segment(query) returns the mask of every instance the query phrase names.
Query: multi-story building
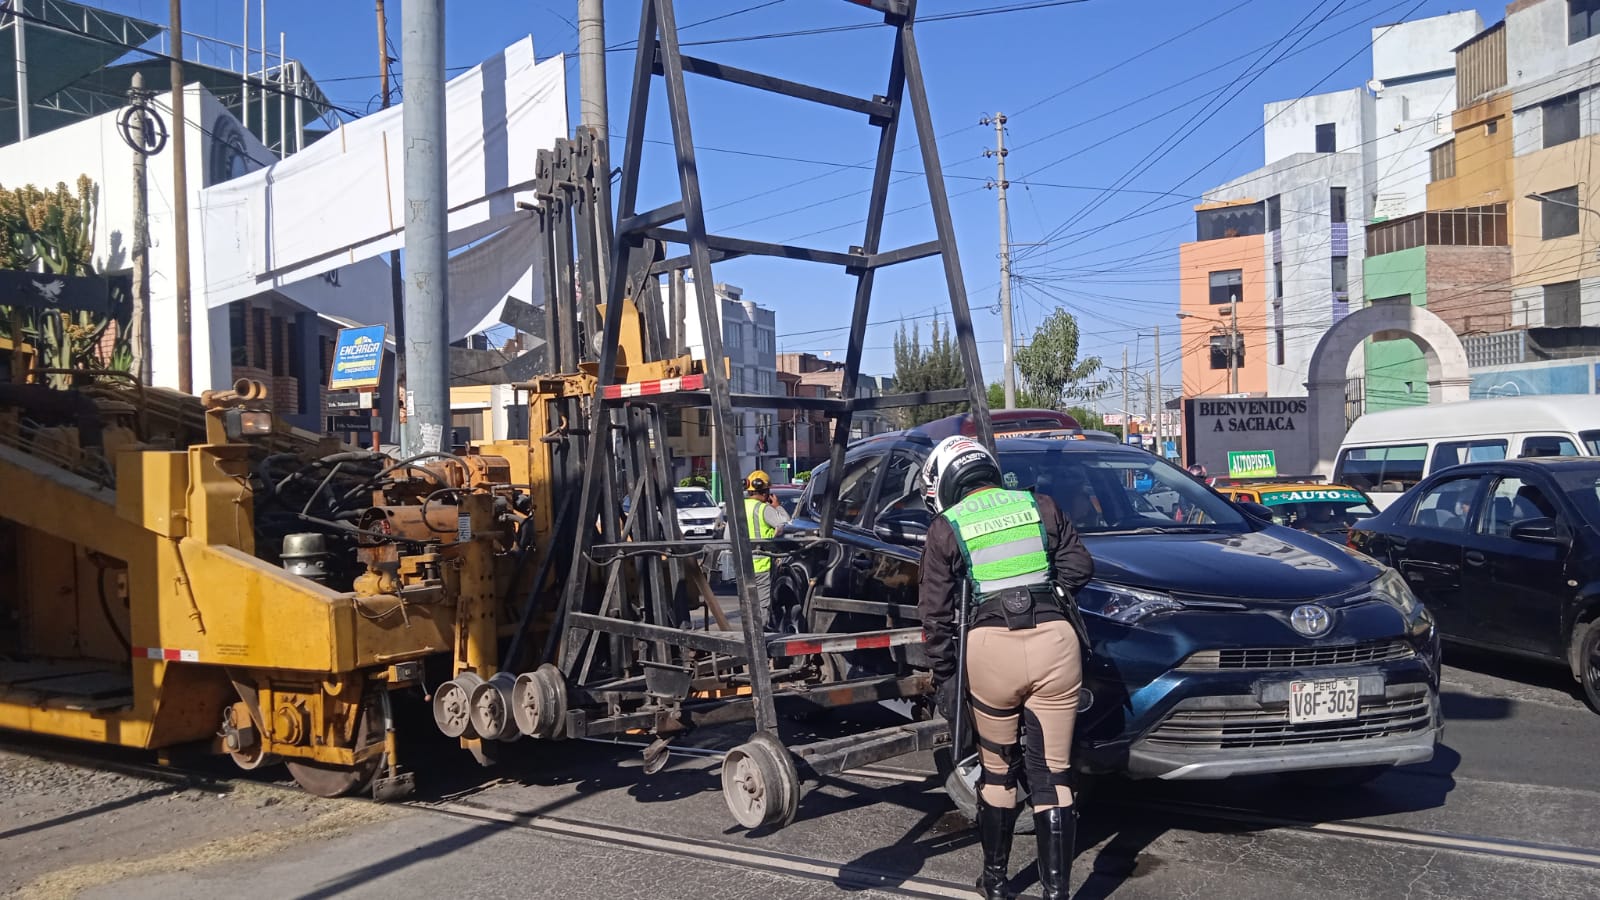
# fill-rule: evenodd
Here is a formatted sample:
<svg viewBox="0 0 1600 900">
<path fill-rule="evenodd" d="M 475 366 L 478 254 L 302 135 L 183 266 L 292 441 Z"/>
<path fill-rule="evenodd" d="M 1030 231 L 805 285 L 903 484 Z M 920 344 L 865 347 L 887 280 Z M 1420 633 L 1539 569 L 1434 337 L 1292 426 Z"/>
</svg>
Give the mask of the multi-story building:
<svg viewBox="0 0 1600 900">
<path fill-rule="evenodd" d="M 783 415 L 784 454 L 790 458 L 792 472 L 808 471 L 830 457 L 834 422 L 822 412 L 797 413 L 787 410 Z M 807 353 L 781 353 L 777 358 L 779 377 L 792 386 L 790 395 L 837 399 L 843 398 L 844 363 Z M 851 441 L 885 432 L 894 428 L 891 422 L 882 412 L 862 410 L 853 414 L 850 432 Z M 857 398 L 869 398 L 885 394 L 891 380 L 878 376 L 863 375 L 858 378 L 856 393 Z"/>
<path fill-rule="evenodd" d="M 1369 226 L 1365 285 L 1372 302 L 1412 302 L 1440 315 L 1462 338 L 1473 373 L 1473 397 L 1532 392 L 1592 392 L 1587 364 L 1600 355 L 1594 327 L 1600 325 L 1600 265 L 1594 253 L 1600 214 L 1593 211 L 1593 153 L 1600 129 L 1600 0 L 1520 0 L 1507 5 L 1505 18 L 1456 47 L 1457 97 L 1451 132 L 1430 144 L 1428 213 Z M 1366 411 L 1426 403 L 1425 364 L 1420 349 L 1402 336 L 1375 336 L 1366 361 Z"/>
<path fill-rule="evenodd" d="M 775 311 L 743 298 L 743 288 L 719 282 L 714 288 L 718 303 L 724 355 L 728 363 L 730 389 L 733 394 L 779 396 L 784 393 L 777 377 Z M 779 458 L 779 420 L 775 409 L 743 408 L 735 409 L 736 441 L 740 472 L 718 479 L 725 485 L 736 485 L 746 472 L 774 465 Z M 713 472 L 710 411 L 702 408 L 683 409 L 679 422 L 668 423 L 669 440 L 674 446 L 673 472 L 676 478 Z M 690 280 L 684 286 L 684 316 L 686 344 L 693 358 L 705 360 L 705 346 L 696 294 L 697 286 Z M 678 321 L 670 292 L 663 292 L 663 308 L 670 321 Z"/>
<path fill-rule="evenodd" d="M 1324 332 L 1363 303 L 1362 265 L 1365 222 L 1423 211 L 1427 199 L 1428 145 L 1446 127 L 1444 113 L 1454 107 L 1454 48 L 1483 27 L 1475 12 L 1462 12 L 1372 29 L 1373 78 L 1365 87 L 1267 104 L 1264 109 L 1265 167 L 1206 192 L 1196 211 L 1196 238 L 1180 247 L 1180 305 L 1184 395 L 1231 394 L 1230 361 L 1237 369 L 1238 393 L 1290 396 L 1304 393 L 1312 355 Z"/>
</svg>

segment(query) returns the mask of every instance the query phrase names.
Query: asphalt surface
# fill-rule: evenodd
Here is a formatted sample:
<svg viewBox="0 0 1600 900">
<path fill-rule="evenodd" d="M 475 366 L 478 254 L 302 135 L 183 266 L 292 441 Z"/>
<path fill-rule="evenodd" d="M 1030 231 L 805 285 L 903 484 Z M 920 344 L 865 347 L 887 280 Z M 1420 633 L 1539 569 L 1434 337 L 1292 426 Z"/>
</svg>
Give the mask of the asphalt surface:
<svg viewBox="0 0 1600 900">
<path fill-rule="evenodd" d="M 422 770 L 422 804 L 406 807 L 267 801 L 248 791 L 237 799 L 117 781 L 61 793 L 31 775 L 12 779 L 0 816 L 0 870 L 16 873 L 0 885 L 33 896 L 165 898 L 226 890 L 238 897 L 399 897 L 443 894 L 485 897 L 802 898 L 829 896 L 966 896 L 978 864 L 976 840 L 950 806 L 928 757 L 908 757 L 807 787 L 795 823 L 777 832 L 749 834 L 735 826 L 723 803 L 716 756 L 685 750 L 657 775 L 644 775 L 636 745 L 513 743 L 495 768 L 477 769 L 464 752 L 434 742 L 411 756 Z M 1101 786 L 1084 808 L 1074 879 L 1075 897 L 1400 898 L 1600 897 L 1600 779 L 1594 776 L 1600 717 L 1582 703 L 1567 672 L 1449 648 L 1444 692 L 1445 740 L 1432 763 L 1395 771 L 1361 789 L 1313 790 L 1268 777 L 1216 783 L 1113 783 Z M 1032 837 L 1019 835 L 1013 856 L 1014 888 L 1036 896 Z M 698 744 L 727 744 L 740 736 L 731 731 L 696 735 Z M 835 719 L 820 728 L 850 730 L 852 721 Z M 77 871 L 89 857 L 100 867 L 87 876 Z M 807 736 L 791 722 L 791 742 Z"/>
</svg>

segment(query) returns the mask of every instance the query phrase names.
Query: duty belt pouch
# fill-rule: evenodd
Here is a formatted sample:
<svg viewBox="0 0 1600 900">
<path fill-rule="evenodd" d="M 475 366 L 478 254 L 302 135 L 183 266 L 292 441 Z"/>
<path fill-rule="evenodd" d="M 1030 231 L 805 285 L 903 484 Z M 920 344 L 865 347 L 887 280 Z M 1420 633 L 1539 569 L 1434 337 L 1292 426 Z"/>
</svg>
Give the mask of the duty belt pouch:
<svg viewBox="0 0 1600 900">
<path fill-rule="evenodd" d="M 1035 602 L 1031 591 L 1026 588 L 1012 588 L 1000 592 L 995 598 L 1009 630 L 1031 629 L 1036 627 Z"/>
</svg>

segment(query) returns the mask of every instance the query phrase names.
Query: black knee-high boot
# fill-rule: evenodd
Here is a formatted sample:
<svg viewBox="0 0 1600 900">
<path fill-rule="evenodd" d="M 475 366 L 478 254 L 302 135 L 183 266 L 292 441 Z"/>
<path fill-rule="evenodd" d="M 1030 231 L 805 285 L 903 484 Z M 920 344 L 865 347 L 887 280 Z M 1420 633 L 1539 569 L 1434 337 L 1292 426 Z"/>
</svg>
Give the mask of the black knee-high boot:
<svg viewBox="0 0 1600 900">
<path fill-rule="evenodd" d="M 1021 807 L 996 808 L 987 804 L 980 795 L 978 799 L 977 823 L 983 854 L 983 868 L 977 886 L 987 900 L 1007 900 L 1011 895 L 1006 891 L 1009 859 L 1016 820 Z"/>
<path fill-rule="evenodd" d="M 1070 890 L 1070 875 L 1075 849 L 1077 814 L 1074 807 L 1058 807 L 1035 813 L 1036 840 L 1038 851 L 1038 871 L 1043 897 L 1047 900 L 1067 900 Z"/>
</svg>

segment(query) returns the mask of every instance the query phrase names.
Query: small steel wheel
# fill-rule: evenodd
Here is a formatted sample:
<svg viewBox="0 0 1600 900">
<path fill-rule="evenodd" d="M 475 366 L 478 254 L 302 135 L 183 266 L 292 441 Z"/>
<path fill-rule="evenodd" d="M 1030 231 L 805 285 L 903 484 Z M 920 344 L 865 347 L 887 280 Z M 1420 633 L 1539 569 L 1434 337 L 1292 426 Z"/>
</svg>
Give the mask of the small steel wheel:
<svg viewBox="0 0 1600 900">
<path fill-rule="evenodd" d="M 518 730 L 525 735 L 541 738 L 560 737 L 564 731 L 567 708 L 567 693 L 565 680 L 559 668 L 547 663 L 530 673 L 525 673 L 517 677 L 511 692 L 511 708 Z"/>
<path fill-rule="evenodd" d="M 510 710 L 512 689 L 516 676 L 508 672 L 499 672 L 473 689 L 470 699 L 470 716 L 472 727 L 482 738 L 502 741 L 515 739 L 521 736 Z"/>
<path fill-rule="evenodd" d="M 478 736 L 473 727 L 471 719 L 473 692 L 484 680 L 473 672 L 463 672 L 455 678 L 442 684 L 434 693 L 432 706 L 436 724 L 447 737 L 456 738 L 464 737 L 473 738 Z"/>
<path fill-rule="evenodd" d="M 748 742 L 728 752 L 723 761 L 721 776 L 725 802 L 735 819 L 745 828 L 754 829 L 765 827 L 781 828 L 792 822 L 797 808 L 800 790 L 799 781 L 790 755 L 778 739 L 769 734 L 759 733 Z"/>
<path fill-rule="evenodd" d="M 282 760 L 275 755 L 266 752 L 259 741 L 249 747 L 239 750 L 229 751 L 229 756 L 239 769 L 246 771 L 253 771 L 276 764 Z"/>
<path fill-rule="evenodd" d="M 1600 620 L 1588 624 L 1577 632 L 1574 641 L 1576 652 L 1574 659 L 1575 671 L 1582 685 L 1587 701 L 1596 712 L 1600 712 Z"/>
</svg>

